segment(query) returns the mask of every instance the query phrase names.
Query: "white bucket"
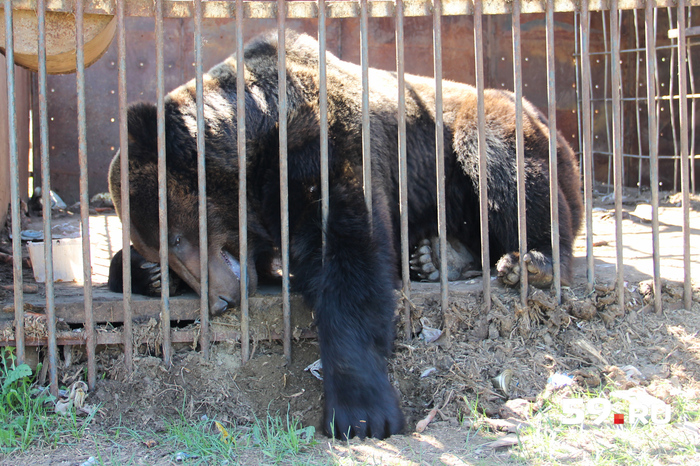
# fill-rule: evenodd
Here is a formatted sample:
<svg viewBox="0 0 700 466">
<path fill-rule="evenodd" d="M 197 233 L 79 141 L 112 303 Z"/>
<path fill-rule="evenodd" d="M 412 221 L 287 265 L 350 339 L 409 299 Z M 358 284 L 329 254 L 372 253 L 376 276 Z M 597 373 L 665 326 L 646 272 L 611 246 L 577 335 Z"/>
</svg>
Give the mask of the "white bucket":
<svg viewBox="0 0 700 466">
<path fill-rule="evenodd" d="M 83 277 L 82 252 L 82 238 L 64 238 L 52 240 L 53 254 L 53 269 L 54 281 L 60 282 L 82 281 Z M 46 279 L 45 274 L 44 247 L 44 241 L 40 242 L 28 242 L 27 245 L 31 261 L 36 282 L 44 283 Z"/>
</svg>

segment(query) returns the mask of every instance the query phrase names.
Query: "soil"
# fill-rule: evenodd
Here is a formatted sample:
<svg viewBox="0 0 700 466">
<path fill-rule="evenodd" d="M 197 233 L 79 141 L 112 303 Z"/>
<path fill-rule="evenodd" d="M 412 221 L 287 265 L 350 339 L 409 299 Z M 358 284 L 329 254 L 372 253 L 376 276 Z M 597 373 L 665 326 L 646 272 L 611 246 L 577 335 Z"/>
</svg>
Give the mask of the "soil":
<svg viewBox="0 0 700 466">
<path fill-rule="evenodd" d="M 456 283 L 446 313 L 440 310 L 438 289 L 415 293 L 412 299 L 413 336 L 408 340 L 398 324 L 394 355 L 389 362 L 390 379 L 400 393 L 407 420 L 407 434 L 384 441 L 330 442 L 318 433 L 318 454 L 326 461 L 361 460 L 375 464 L 401 461 L 460 463 L 481 457 L 476 447 L 490 440 L 480 435 L 468 437 L 469 428 L 460 423 L 476 405 L 479 413 L 493 419 L 522 418 L 522 411 L 513 407 L 513 399 L 536 411 L 549 377 L 558 372 L 570 375 L 579 387 L 596 387 L 605 384 L 627 389 L 632 383 L 621 368 L 634 365 L 640 375 L 634 383 L 667 402 L 673 404 L 672 387 L 693 391 L 700 388 L 700 362 L 698 354 L 700 327 L 700 255 L 697 230 L 691 231 L 695 244 L 692 253 L 693 309 L 683 309 L 681 211 L 674 196 L 664 196 L 661 208 L 662 242 L 663 312 L 655 313 L 650 283 L 651 231 L 647 193 L 625 192 L 623 223 L 626 290 L 624 307 L 619 305 L 615 288 L 615 212 L 604 192 L 597 195 L 593 211 L 596 287 L 587 290 L 585 237 L 577 241 L 574 285 L 563 289 L 561 306 L 550 291 L 531 289 L 528 306 L 520 306 L 519 290 L 503 288 L 492 282 L 491 309 L 486 312 L 478 279 L 465 283 L 465 292 Z M 171 367 L 165 367 L 153 346 L 142 347 L 131 374 L 126 373 L 120 346 L 102 347 L 98 353 L 98 382 L 87 402 L 101 407 L 90 429 L 94 431 L 108 431 L 120 425 L 161 432 L 166 420 L 184 416 L 190 419 L 213 418 L 228 426 L 246 426 L 269 413 L 294 416 L 304 424 L 318 426 L 322 407 L 322 382 L 303 369 L 320 357 L 315 340 L 294 340 L 292 363 L 286 364 L 280 343 L 256 341 L 251 361 L 241 366 L 240 345 L 226 342 L 214 344 L 208 361 L 186 344 L 176 346 Z M 24 464 L 78 464 L 90 456 L 90 442 L 76 446 L 22 455 Z M 61 364 L 59 383 L 67 386 L 84 373 L 86 359 L 79 348 L 72 348 L 69 368 Z M 171 464 L 172 454 L 132 444 L 128 452 L 140 451 L 143 464 Z M 423 433 L 415 433 L 416 424 L 437 407 L 434 420 Z M 695 229 L 700 223 L 700 202 L 694 196 L 690 224 Z M 515 460 L 503 449 L 491 452 L 491 459 L 506 464 Z M 0 263 L 0 281 L 12 284 L 11 265 Z M 423 339 L 433 328 L 443 331 L 438 339 L 429 343 Z M 0 464 L 18 464 L 19 457 L 0 459 Z M 453 455 L 457 460 L 450 462 L 445 455 Z"/>
</svg>

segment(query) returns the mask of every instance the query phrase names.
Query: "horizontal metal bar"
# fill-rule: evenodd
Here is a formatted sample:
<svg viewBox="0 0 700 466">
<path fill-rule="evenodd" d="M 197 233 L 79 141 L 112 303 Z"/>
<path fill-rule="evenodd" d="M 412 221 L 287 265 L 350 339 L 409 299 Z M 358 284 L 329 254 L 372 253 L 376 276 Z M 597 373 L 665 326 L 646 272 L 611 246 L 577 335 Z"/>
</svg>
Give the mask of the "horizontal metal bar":
<svg viewBox="0 0 700 466">
<path fill-rule="evenodd" d="M 651 155 L 645 154 L 640 155 L 638 154 L 634 154 L 624 153 L 621 155 L 625 158 L 649 159 Z M 675 160 L 680 159 L 679 153 L 674 155 L 659 155 L 658 158 L 661 159 Z M 606 156 L 610 157 L 614 153 L 605 151 L 593 151 L 593 155 Z M 690 158 L 699 159 L 700 161 L 700 154 L 692 154 Z"/>
<path fill-rule="evenodd" d="M 360 17 L 360 1 L 328 1 L 326 5 L 326 18 L 343 18 Z M 275 1 L 250 1 L 244 3 L 244 17 L 252 19 L 276 18 L 277 14 L 277 6 Z M 235 2 L 217 0 L 202 2 L 203 18 L 235 18 Z M 183 18 L 194 17 L 194 6 L 190 0 L 164 0 L 163 5 L 163 13 L 165 18 Z M 312 1 L 287 2 L 287 18 L 316 18 L 318 14 L 317 2 Z M 444 0 L 442 8 L 442 16 L 469 15 L 473 14 L 473 3 L 469 0 Z M 126 5 L 126 16 L 154 17 L 154 0 L 127 0 Z M 432 0 L 410 0 L 404 2 L 404 17 L 432 16 Z M 116 1 L 86 0 L 84 14 L 116 15 Z M 395 3 L 391 1 L 370 1 L 368 5 L 368 17 L 395 17 Z M 505 0 L 496 0 L 483 3 L 483 14 L 510 14 L 512 10 L 512 2 Z M 74 0 L 49 0 L 45 11 L 74 13 Z M 522 0 L 521 14 L 544 13 L 544 3 L 539 0 Z M 554 12 L 577 12 L 578 4 L 577 0 L 555 0 L 554 5 Z M 618 9 L 624 10 L 645 8 L 646 0 L 620 0 Z M 36 11 L 37 0 L 13 0 L 13 9 Z M 605 0 L 594 0 L 589 3 L 590 11 L 609 10 L 609 2 Z M 675 0 L 658 0 L 656 6 L 659 8 L 676 6 Z M 689 0 L 686 6 L 700 6 L 700 0 Z"/>
<path fill-rule="evenodd" d="M 685 33 L 686 37 L 691 36 L 695 36 L 700 35 L 700 26 L 695 26 L 693 27 L 689 27 L 685 29 Z M 668 38 L 678 38 L 679 36 L 679 30 L 680 29 L 676 28 L 674 29 L 670 29 L 668 32 Z"/>
<path fill-rule="evenodd" d="M 59 332 L 57 336 L 57 343 L 59 346 L 70 345 L 86 345 L 86 336 L 84 332 Z M 193 330 L 180 330 L 172 329 L 170 333 L 171 335 L 171 343 L 191 343 L 199 337 L 200 332 Z M 119 345 L 123 343 L 123 336 L 122 332 L 98 332 L 96 340 L 96 345 Z M 241 341 L 241 333 L 234 330 L 223 331 L 211 330 L 211 342 L 224 341 Z M 47 338 L 26 337 L 25 346 L 45 346 L 47 343 Z M 283 334 L 272 331 L 267 335 L 256 335 L 257 341 L 266 340 L 282 340 Z M 317 339 L 317 334 L 315 330 L 303 329 L 297 338 L 306 339 Z M 0 340 L 0 347 L 15 345 L 15 340 L 11 339 Z M 153 341 L 145 337 L 139 341 L 135 341 L 136 344 L 146 344 Z"/>
</svg>

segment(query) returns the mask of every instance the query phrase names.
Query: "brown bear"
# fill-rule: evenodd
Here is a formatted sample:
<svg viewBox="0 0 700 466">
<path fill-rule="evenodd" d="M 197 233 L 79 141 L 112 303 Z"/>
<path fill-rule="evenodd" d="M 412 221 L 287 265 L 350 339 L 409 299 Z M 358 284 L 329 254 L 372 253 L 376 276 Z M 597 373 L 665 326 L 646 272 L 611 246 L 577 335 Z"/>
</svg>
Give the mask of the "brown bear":
<svg viewBox="0 0 700 466">
<path fill-rule="evenodd" d="M 398 91 L 396 74 L 370 68 L 370 107 L 372 191 L 372 211 L 365 206 L 362 178 L 362 92 L 360 67 L 327 54 L 330 203 L 324 256 L 322 250 L 320 167 L 318 43 L 309 36 L 289 33 L 286 38 L 290 262 L 292 285 L 315 311 L 324 375 L 324 430 L 329 436 L 383 438 L 402 430 L 404 420 L 397 393 L 387 377 L 387 362 L 394 333 L 394 288 L 399 268 Z M 236 57 L 230 57 L 204 75 L 204 101 L 210 310 L 213 315 L 239 303 L 238 178 Z M 245 49 L 245 83 L 249 260 L 248 275 L 251 290 L 277 250 L 281 239 L 278 104 L 277 36 L 275 32 L 252 41 Z M 544 116 L 526 101 L 523 114 L 526 158 L 528 269 L 533 283 L 546 287 L 552 282 L 548 155 L 549 137 L 557 137 L 559 185 L 559 220 L 562 275 L 567 280 L 571 275 L 572 243 L 580 225 L 582 207 L 578 166 L 573 152 L 560 135 L 550 135 Z M 197 292 L 199 288 L 199 240 L 197 190 L 195 82 L 190 82 L 170 92 L 165 103 L 168 209 L 168 245 L 171 269 Z M 443 92 L 447 234 L 479 256 L 479 224 L 476 92 L 473 86 L 444 81 Z M 518 244 L 514 96 L 507 91 L 487 90 L 485 98 L 491 257 L 499 260 L 498 273 L 506 283 L 516 284 Z M 435 145 L 435 80 L 406 74 L 406 101 L 409 241 L 414 245 L 437 235 Z M 157 134 L 155 105 L 141 103 L 128 108 L 131 229 L 134 248 L 149 261 L 158 262 Z M 110 167 L 110 188 L 116 207 L 120 208 L 120 167 L 118 154 Z"/>
</svg>

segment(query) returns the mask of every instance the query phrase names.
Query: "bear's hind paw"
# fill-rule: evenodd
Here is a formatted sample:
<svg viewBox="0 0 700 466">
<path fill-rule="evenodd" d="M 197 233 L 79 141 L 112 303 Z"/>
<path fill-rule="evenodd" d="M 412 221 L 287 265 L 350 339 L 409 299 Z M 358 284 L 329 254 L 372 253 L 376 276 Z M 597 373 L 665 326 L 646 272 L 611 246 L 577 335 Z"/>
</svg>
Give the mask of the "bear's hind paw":
<svg viewBox="0 0 700 466">
<path fill-rule="evenodd" d="M 528 272 L 528 283 L 539 288 L 546 288 L 552 285 L 553 277 L 552 258 L 536 250 L 531 250 L 523 256 Z M 505 285 L 514 286 L 520 282 L 521 269 L 519 263 L 519 253 L 513 252 L 501 257 L 496 265 L 497 274 L 499 278 Z"/>
</svg>

